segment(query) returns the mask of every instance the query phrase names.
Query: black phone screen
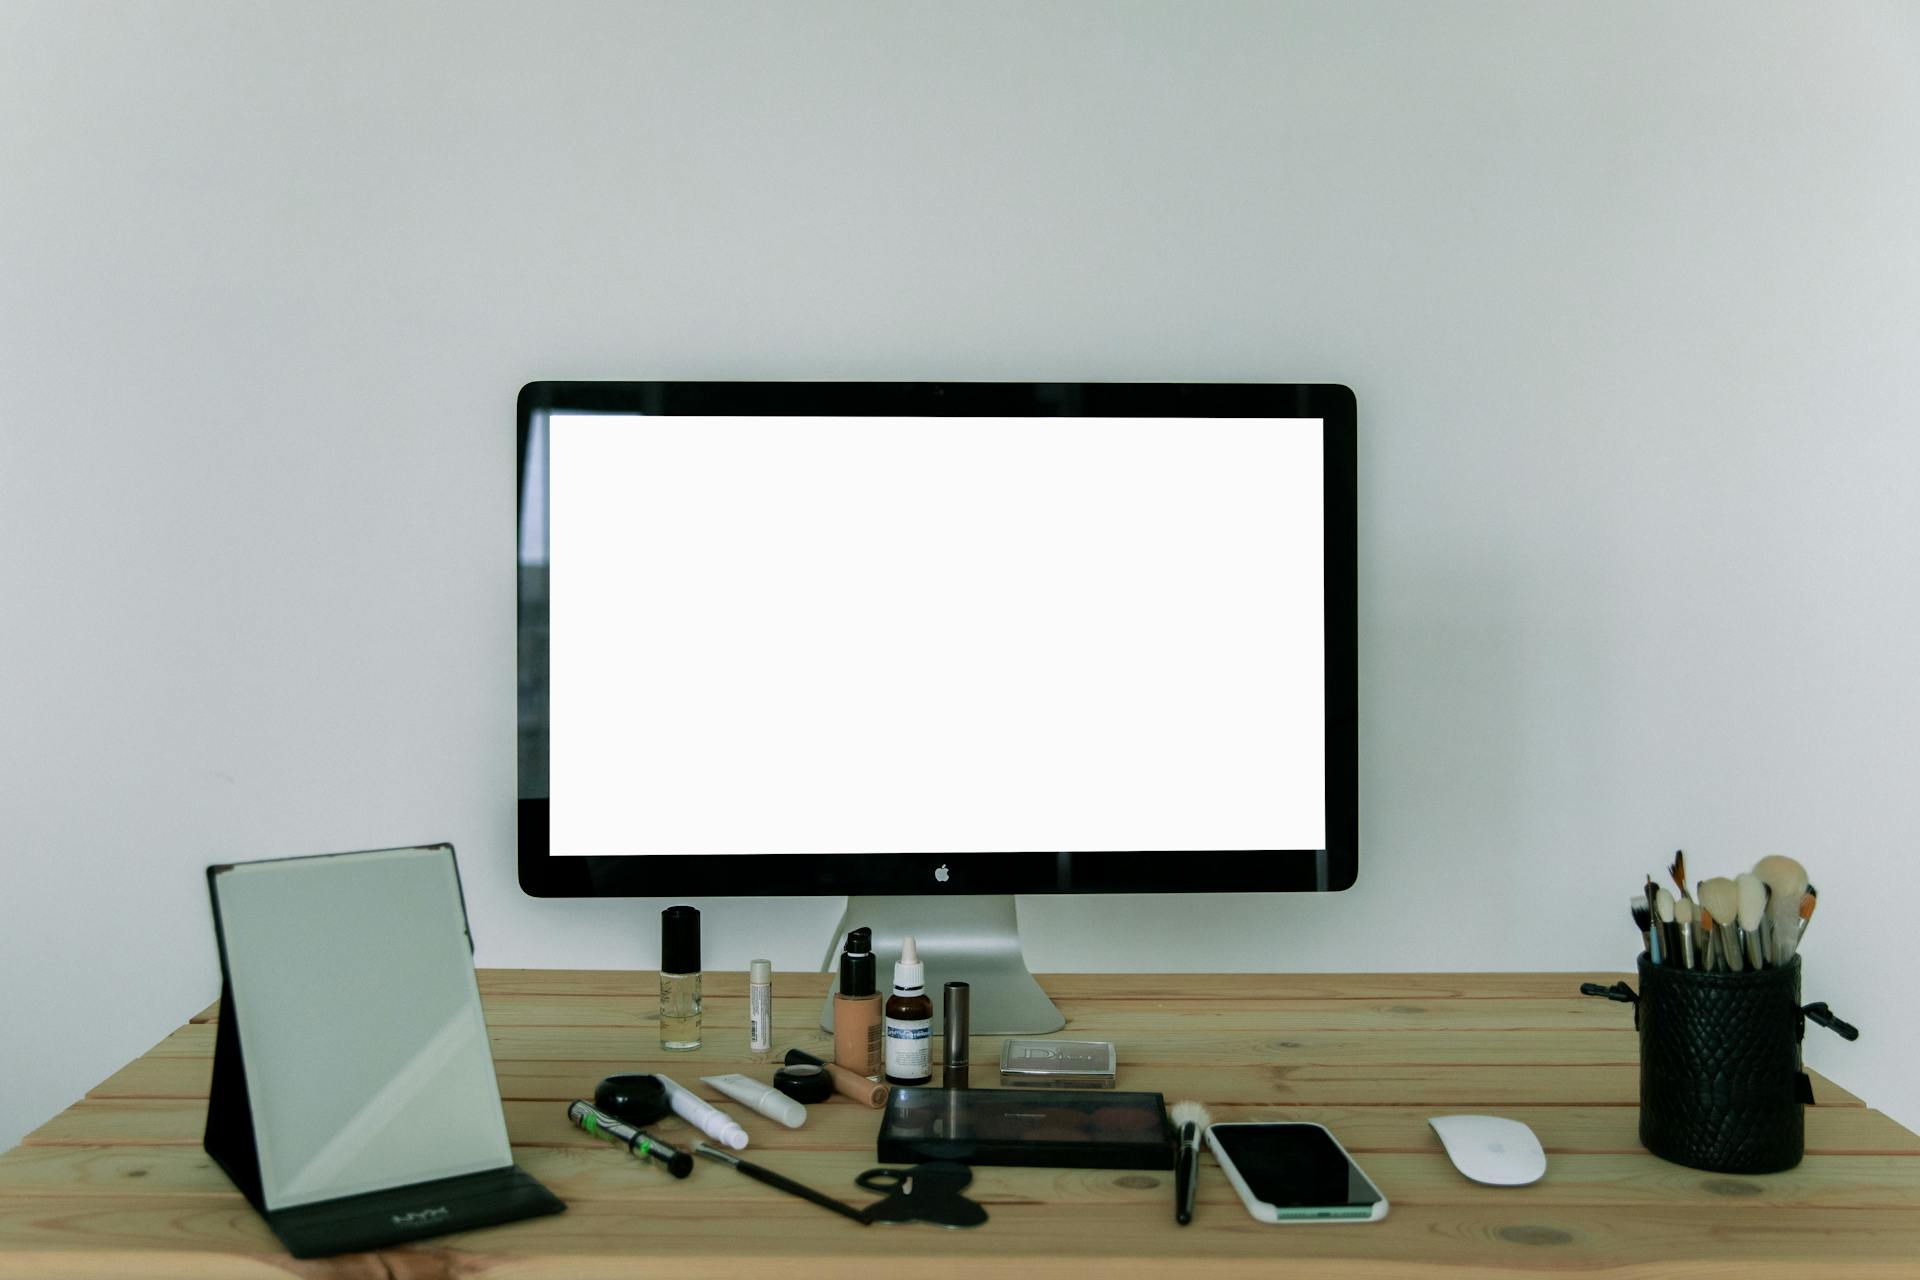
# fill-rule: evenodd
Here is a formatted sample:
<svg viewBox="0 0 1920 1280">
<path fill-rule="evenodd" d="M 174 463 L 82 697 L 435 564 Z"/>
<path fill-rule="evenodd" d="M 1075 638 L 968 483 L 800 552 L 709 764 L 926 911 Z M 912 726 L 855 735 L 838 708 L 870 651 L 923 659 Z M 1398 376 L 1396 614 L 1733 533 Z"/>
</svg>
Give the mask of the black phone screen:
<svg viewBox="0 0 1920 1280">
<path fill-rule="evenodd" d="M 1311 1124 L 1274 1123 L 1224 1123 L 1211 1126 L 1209 1134 L 1227 1154 L 1256 1199 L 1281 1208 L 1369 1208 L 1383 1199 L 1326 1130 Z"/>
</svg>

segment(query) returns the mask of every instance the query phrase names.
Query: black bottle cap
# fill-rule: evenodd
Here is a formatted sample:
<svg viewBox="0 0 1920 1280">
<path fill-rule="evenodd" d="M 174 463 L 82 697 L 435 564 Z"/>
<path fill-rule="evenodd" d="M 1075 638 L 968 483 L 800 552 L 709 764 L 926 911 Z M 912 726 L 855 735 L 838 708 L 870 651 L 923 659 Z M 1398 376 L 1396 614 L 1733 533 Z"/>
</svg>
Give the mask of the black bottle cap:
<svg viewBox="0 0 1920 1280">
<path fill-rule="evenodd" d="M 700 912 L 692 906 L 676 905 L 662 911 L 661 972 L 674 974 L 690 974 L 701 972 Z"/>
<path fill-rule="evenodd" d="M 840 962 L 840 974 L 838 992 L 841 996 L 856 997 L 872 996 L 877 993 L 877 968 L 872 949 L 870 928 L 861 927 L 849 931 Z"/>
</svg>

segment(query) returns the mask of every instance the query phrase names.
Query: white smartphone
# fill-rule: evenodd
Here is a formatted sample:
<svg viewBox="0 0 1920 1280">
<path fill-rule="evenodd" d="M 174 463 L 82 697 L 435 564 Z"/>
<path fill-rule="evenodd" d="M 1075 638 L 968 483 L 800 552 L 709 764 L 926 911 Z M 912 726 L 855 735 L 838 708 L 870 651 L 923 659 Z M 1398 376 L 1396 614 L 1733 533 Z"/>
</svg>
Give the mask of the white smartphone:
<svg viewBox="0 0 1920 1280">
<path fill-rule="evenodd" d="M 1380 1221 L 1388 1213 L 1388 1200 L 1323 1125 L 1307 1122 L 1232 1122 L 1212 1124 L 1206 1132 L 1207 1144 L 1254 1219 L 1271 1223 Z"/>
</svg>

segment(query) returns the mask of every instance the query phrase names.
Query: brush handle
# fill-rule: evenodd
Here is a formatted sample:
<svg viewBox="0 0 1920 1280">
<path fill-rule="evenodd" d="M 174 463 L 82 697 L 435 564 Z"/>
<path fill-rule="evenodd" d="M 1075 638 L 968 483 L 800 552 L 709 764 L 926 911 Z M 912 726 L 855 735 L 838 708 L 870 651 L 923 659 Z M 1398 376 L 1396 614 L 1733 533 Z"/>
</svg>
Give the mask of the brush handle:
<svg viewBox="0 0 1920 1280">
<path fill-rule="evenodd" d="M 762 1166 L 751 1163 L 707 1143 L 695 1143 L 695 1152 L 717 1162 L 731 1165 L 741 1174 L 786 1193 L 808 1201 L 866 1226 L 873 1222 L 866 1213 Z"/>
<path fill-rule="evenodd" d="M 1770 954 L 1775 965 L 1785 965 L 1794 957 L 1798 943 L 1798 916 L 1789 917 L 1773 914 L 1771 908 L 1767 920 L 1770 936 Z"/>
<path fill-rule="evenodd" d="M 1765 967 L 1763 928 L 1757 927 L 1751 930 L 1742 929 L 1746 958 L 1750 967 L 1758 971 Z"/>
<path fill-rule="evenodd" d="M 742 1173 L 764 1184 L 815 1204 L 863 1225 L 870 1225 L 870 1220 L 864 1212 L 768 1169 L 741 1160 L 736 1167 Z"/>
<path fill-rule="evenodd" d="M 1797 951 L 1798 938 L 1783 930 L 1776 930 L 1775 937 L 1775 948 L 1776 964 L 1785 965 L 1793 959 Z"/>
<path fill-rule="evenodd" d="M 1848 1041 L 1857 1040 L 1859 1035 L 1857 1028 L 1832 1014 L 1826 1002 L 1817 1002 L 1802 1007 L 1801 1011 L 1808 1019 L 1834 1031 Z"/>
<path fill-rule="evenodd" d="M 1740 972 L 1745 969 L 1736 925 L 1718 924 L 1717 929 L 1720 956 L 1730 972 Z"/>
<path fill-rule="evenodd" d="M 1197 1189 L 1198 1132 L 1196 1124 L 1190 1122 L 1182 1126 L 1176 1165 L 1176 1222 L 1186 1226 L 1192 1220 Z"/>
</svg>

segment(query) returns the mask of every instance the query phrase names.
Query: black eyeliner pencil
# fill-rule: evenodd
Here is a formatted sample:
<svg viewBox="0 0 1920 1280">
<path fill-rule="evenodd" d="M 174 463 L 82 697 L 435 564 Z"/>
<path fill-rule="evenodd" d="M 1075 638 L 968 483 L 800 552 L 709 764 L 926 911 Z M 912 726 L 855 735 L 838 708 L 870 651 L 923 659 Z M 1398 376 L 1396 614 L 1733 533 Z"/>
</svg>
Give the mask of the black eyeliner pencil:
<svg viewBox="0 0 1920 1280">
<path fill-rule="evenodd" d="M 871 1225 L 871 1220 L 864 1212 L 777 1173 L 744 1160 L 731 1153 L 714 1147 L 704 1142 L 694 1144 L 695 1153 L 731 1166 L 748 1177 L 833 1211 L 864 1225 Z"/>
</svg>

